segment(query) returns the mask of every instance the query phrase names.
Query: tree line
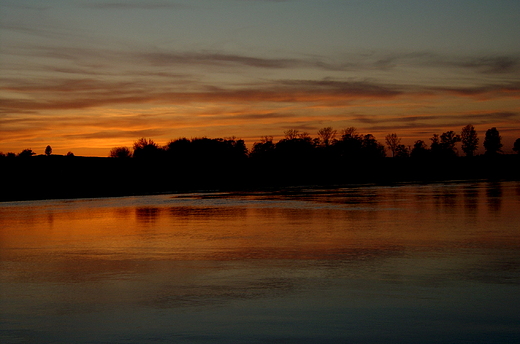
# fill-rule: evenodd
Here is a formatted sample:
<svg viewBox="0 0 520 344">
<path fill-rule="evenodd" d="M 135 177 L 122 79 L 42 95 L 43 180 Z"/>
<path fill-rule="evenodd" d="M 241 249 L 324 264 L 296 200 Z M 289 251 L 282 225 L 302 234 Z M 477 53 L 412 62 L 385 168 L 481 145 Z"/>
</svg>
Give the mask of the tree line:
<svg viewBox="0 0 520 344">
<path fill-rule="evenodd" d="M 476 154 L 481 141 L 472 125 L 466 125 L 459 134 L 452 131 L 432 135 L 428 143 L 419 139 L 410 146 L 404 145 L 397 133 L 388 134 L 381 143 L 372 134 L 362 134 L 352 127 L 339 131 L 329 127 L 320 129 L 315 137 L 293 128 L 284 132 L 284 137 L 276 142 L 271 136 L 262 137 L 248 149 L 241 138 L 181 138 L 170 141 L 162 147 L 151 139 L 141 138 L 135 141 L 132 147 L 114 147 L 108 157 L 80 157 L 70 153 L 64 156 L 52 154 L 52 148 L 48 145 L 42 155 L 36 155 L 30 148 L 18 154 L 0 154 L 0 178 L 3 182 L 0 200 L 22 200 L 29 199 L 91 197 L 217 190 L 252 190 L 301 186 L 333 186 L 363 183 L 391 184 L 398 182 L 426 182 L 448 180 L 493 179 L 520 180 L 520 156 L 516 154 L 501 154 L 502 146 L 500 133 L 495 127 L 487 130 L 482 142 L 485 154 Z M 513 149 L 520 154 L 520 139 L 516 139 Z"/>
<path fill-rule="evenodd" d="M 416 140 L 412 146 L 407 146 L 401 143 L 401 139 L 396 133 L 388 134 L 385 138 L 385 144 L 380 143 L 372 134 L 361 135 L 354 126 L 338 131 L 329 126 L 319 130 L 316 137 L 312 138 L 309 133 L 291 129 L 284 132 L 284 138 L 275 143 L 272 136 L 264 136 L 248 150 L 243 140 L 232 137 L 223 139 L 195 138 L 191 139 L 183 138 L 172 140 L 162 147 L 151 139 L 141 138 L 134 142 L 132 149 L 125 147 L 114 147 L 110 152 L 109 157 L 115 158 L 160 159 L 190 160 L 195 159 L 228 161 L 233 160 L 243 160 L 249 158 L 254 160 L 279 159 L 286 159 L 293 160 L 304 157 L 308 159 L 313 155 L 322 154 L 330 157 L 367 160 L 387 157 L 387 149 L 393 158 L 452 158 L 460 155 L 455 145 L 460 142 L 463 153 L 468 157 L 473 157 L 478 149 L 480 139 L 473 125 L 469 124 L 462 128 L 460 135 L 453 131 L 448 131 L 441 134 L 434 134 L 430 139 L 430 147 L 424 140 Z M 486 131 L 483 146 L 485 150 L 485 155 L 492 156 L 500 154 L 503 148 L 499 131 L 494 127 Z M 520 154 L 520 138 L 515 141 L 513 150 Z"/>
<path fill-rule="evenodd" d="M 110 158 L 163 159 L 173 158 L 178 160 L 207 159 L 212 160 L 221 159 L 225 162 L 233 159 L 240 161 L 247 158 L 254 159 L 263 159 L 279 157 L 290 158 L 312 154 L 325 154 L 331 157 L 355 159 L 374 159 L 387 157 L 387 151 L 390 156 L 396 158 L 449 158 L 460 156 L 456 144 L 460 142 L 462 151 L 466 157 L 473 157 L 478 149 L 480 140 L 473 125 L 469 124 L 462 128 L 460 135 L 453 131 L 448 131 L 441 134 L 434 134 L 430 139 L 430 147 L 424 140 L 416 140 L 412 146 L 407 146 L 401 143 L 401 138 L 395 133 L 386 135 L 383 145 L 371 134 L 362 135 L 355 127 L 349 127 L 340 131 L 327 127 L 318 130 L 315 138 L 311 137 L 309 133 L 291 129 L 284 132 L 284 138 L 275 143 L 272 136 L 264 136 L 248 150 L 243 140 L 234 137 L 228 138 L 182 138 L 171 140 L 162 147 L 150 138 L 141 138 L 135 141 L 132 148 L 122 146 L 112 148 L 109 154 Z M 483 143 L 485 154 L 491 156 L 503 153 L 500 132 L 494 127 L 486 131 Z M 0 152 L 0 158 L 29 157 L 37 155 L 32 149 L 25 149 L 17 154 L 10 152 L 6 154 Z M 512 150 L 520 154 L 520 137 L 514 143 Z M 46 156 L 52 155 L 52 149 L 50 145 L 43 151 Z M 74 157 L 74 153 L 68 151 L 66 157 Z"/>
</svg>

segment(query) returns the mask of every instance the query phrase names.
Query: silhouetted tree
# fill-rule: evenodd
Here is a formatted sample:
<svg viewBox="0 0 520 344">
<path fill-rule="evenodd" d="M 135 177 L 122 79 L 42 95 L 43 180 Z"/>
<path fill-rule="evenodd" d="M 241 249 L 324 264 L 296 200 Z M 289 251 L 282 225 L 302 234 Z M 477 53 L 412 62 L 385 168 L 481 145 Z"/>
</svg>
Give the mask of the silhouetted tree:
<svg viewBox="0 0 520 344">
<path fill-rule="evenodd" d="M 67 151 L 66 157 L 74 157 L 75 156 L 73 152 L 69 151 L 68 153 Z"/>
<path fill-rule="evenodd" d="M 218 143 L 218 139 L 210 139 L 206 137 L 200 138 L 192 138 L 190 146 L 190 162 L 198 164 L 212 164 L 216 161 L 218 148 L 217 147 Z"/>
<path fill-rule="evenodd" d="M 486 151 L 485 153 L 488 155 L 496 155 L 500 152 L 503 145 L 502 145 L 501 141 L 501 137 L 498 130 L 494 127 L 492 128 L 487 130 L 485 136 L 484 142 L 484 146 Z"/>
<path fill-rule="evenodd" d="M 285 139 L 288 140 L 292 140 L 298 138 L 299 134 L 299 130 L 294 129 L 290 129 L 286 131 L 284 131 Z"/>
<path fill-rule="evenodd" d="M 359 137 L 362 136 L 358 133 L 357 128 L 353 127 L 348 127 L 344 129 L 341 132 L 342 139 L 345 138 Z"/>
<path fill-rule="evenodd" d="M 24 149 L 23 151 L 18 154 L 18 157 L 24 158 L 31 157 L 36 154 L 36 153 L 31 150 L 33 149 Z"/>
<path fill-rule="evenodd" d="M 113 147 L 110 152 L 109 157 L 114 158 L 130 158 L 132 155 L 129 148 L 125 147 Z M 70 153 L 73 155 L 70 151 L 69 153 Z"/>
<path fill-rule="evenodd" d="M 275 145 L 273 142 L 273 136 L 265 136 L 260 139 L 260 142 L 256 142 L 254 143 L 250 153 L 250 157 L 254 159 L 265 160 L 273 157 L 275 150 Z"/>
<path fill-rule="evenodd" d="M 350 127 L 342 130 L 342 135 L 340 140 L 335 143 L 335 147 L 337 151 L 337 154 L 345 159 L 356 159 L 361 157 L 362 150 L 363 144 L 363 138 L 357 131 L 356 127 Z"/>
<path fill-rule="evenodd" d="M 182 165 L 187 163 L 190 159 L 194 158 L 192 151 L 192 145 L 190 140 L 184 137 L 183 138 L 179 138 L 175 140 L 171 140 L 165 145 L 164 149 L 168 158 L 173 161 Z"/>
<path fill-rule="evenodd" d="M 298 134 L 297 138 L 303 141 L 310 142 L 315 142 L 312 139 L 312 138 L 308 132 L 303 132 Z"/>
<path fill-rule="evenodd" d="M 425 142 L 421 140 L 417 140 L 414 144 L 413 148 L 410 154 L 411 158 L 418 159 L 422 159 L 426 158 L 429 154 L 429 151 Z"/>
<path fill-rule="evenodd" d="M 517 138 L 514 143 L 513 147 L 513 151 L 518 152 L 516 153 L 520 154 L 520 138 Z"/>
<path fill-rule="evenodd" d="M 458 135 L 453 131 L 448 131 L 443 133 L 440 137 L 440 144 L 442 151 L 443 155 L 447 157 L 454 156 L 458 155 L 457 154 L 455 146 L 456 143 L 461 141 L 460 136 Z"/>
<path fill-rule="evenodd" d="M 50 145 L 48 145 L 45 149 L 45 154 L 46 156 L 50 156 L 52 153 L 52 149 Z"/>
<path fill-rule="evenodd" d="M 436 157 L 440 156 L 442 152 L 442 148 L 440 142 L 440 138 L 438 134 L 433 134 L 433 135 L 430 139 L 431 141 L 430 150 L 433 156 Z"/>
<path fill-rule="evenodd" d="M 276 155 L 283 160 L 281 162 L 289 162 L 302 161 L 310 158 L 314 147 L 314 143 L 311 137 L 307 133 L 297 134 L 296 136 L 292 135 L 287 135 L 286 131 L 286 137 L 278 142 L 275 146 Z"/>
<path fill-rule="evenodd" d="M 332 127 L 326 127 L 321 129 L 316 133 L 318 134 L 319 144 L 325 147 L 329 147 L 334 141 L 337 133 L 336 129 L 335 131 Z"/>
<path fill-rule="evenodd" d="M 134 158 L 144 158 L 148 159 L 152 158 L 156 158 L 160 156 L 162 150 L 159 147 L 152 139 L 141 138 L 134 142 L 133 149 L 134 150 L 133 155 Z"/>
<path fill-rule="evenodd" d="M 409 148 L 402 144 L 399 144 L 395 149 L 395 157 L 398 158 L 407 158 L 410 156 L 410 152 Z"/>
<path fill-rule="evenodd" d="M 221 142 L 221 156 L 230 163 L 234 163 L 235 164 L 244 162 L 248 155 L 248 150 L 245 144 L 244 140 L 233 137 L 224 138 Z"/>
<path fill-rule="evenodd" d="M 392 157 L 395 157 L 397 149 L 400 144 L 401 140 L 402 139 L 398 138 L 397 134 L 393 133 L 392 134 L 388 134 L 385 138 L 385 140 L 386 144 L 392 153 Z"/>
<path fill-rule="evenodd" d="M 384 158 L 386 155 L 385 149 L 383 145 L 379 144 L 375 138 L 372 134 L 368 134 L 363 137 L 362 144 L 362 153 L 364 158 L 372 159 L 375 158 Z"/>
<path fill-rule="evenodd" d="M 461 136 L 462 148 L 462 149 L 466 155 L 466 156 L 470 157 L 473 156 L 478 147 L 479 138 L 477 137 L 477 133 L 473 125 L 469 124 L 462 128 Z"/>
<path fill-rule="evenodd" d="M 247 158 L 248 154 L 247 148 L 243 140 L 234 137 L 222 139 L 223 138 L 211 139 L 204 137 L 202 138 L 194 138 L 190 140 L 183 138 L 171 141 L 164 147 L 167 157 L 178 164 L 193 164 L 198 165 L 193 167 L 201 168 L 208 165 L 216 165 L 216 164 L 229 166 L 244 162 Z"/>
</svg>

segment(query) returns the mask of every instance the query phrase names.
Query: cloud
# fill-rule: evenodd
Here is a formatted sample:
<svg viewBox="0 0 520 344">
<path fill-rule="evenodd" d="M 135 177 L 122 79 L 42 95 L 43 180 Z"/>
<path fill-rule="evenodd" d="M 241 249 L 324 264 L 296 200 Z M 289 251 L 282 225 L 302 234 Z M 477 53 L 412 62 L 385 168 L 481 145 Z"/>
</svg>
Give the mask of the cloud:
<svg viewBox="0 0 520 344">
<path fill-rule="evenodd" d="M 106 10 L 144 10 L 167 9 L 184 9 L 192 7 L 184 4 L 161 1 L 108 1 L 106 2 L 92 2 L 84 3 L 82 7 L 93 9 Z"/>
<path fill-rule="evenodd" d="M 134 130 L 107 130 L 85 133 L 79 133 L 63 135 L 62 137 L 66 139 L 113 139 L 117 138 L 124 139 L 135 139 L 141 137 L 156 137 L 164 135 L 168 133 L 168 130 L 163 128 L 164 129 L 156 129 Z"/>
<path fill-rule="evenodd" d="M 202 113 L 195 113 L 192 115 L 196 118 L 199 118 L 204 121 L 219 121 L 217 122 L 230 121 L 236 122 L 239 121 L 264 121 L 274 120 L 297 117 L 297 115 L 293 113 L 284 113 L 268 111 L 260 112 L 251 112 L 251 110 L 247 108 L 240 109 L 236 109 L 225 111 L 228 109 L 223 109 L 219 111 L 207 111 L 207 110 Z"/>
<path fill-rule="evenodd" d="M 218 68 L 210 71 L 221 72 L 223 67 L 232 71 L 235 67 L 237 73 L 244 73 L 246 66 L 250 68 L 245 73 L 252 73 L 256 69 L 269 69 L 287 71 L 300 70 L 305 71 L 312 70 L 323 73 L 334 72 L 349 72 L 364 73 L 378 71 L 393 73 L 409 72 L 408 77 L 426 69 L 439 69 L 445 73 L 472 72 L 483 77 L 498 75 L 506 77 L 510 80 L 520 79 L 520 55 L 516 54 L 477 55 L 471 56 L 444 55 L 430 52 L 392 53 L 375 52 L 325 56 L 319 55 L 296 55 L 280 57 L 272 56 L 268 57 L 245 53 L 233 53 L 217 50 L 191 50 L 187 51 L 156 47 L 148 45 L 127 47 L 123 50 L 117 49 L 112 46 L 76 47 L 72 44 L 61 46 L 48 44 L 28 45 L 14 42 L 3 46 L 3 54 L 20 56 L 37 59 L 48 58 L 69 61 L 77 68 L 81 66 L 86 73 L 102 70 L 120 73 L 123 67 L 132 72 L 145 69 L 151 72 L 156 72 L 164 67 L 191 66 L 198 69 L 202 66 Z M 70 39 L 82 34 L 78 32 L 60 31 L 53 29 L 44 30 L 15 23 L 7 24 L 3 23 L 3 28 L 57 38 L 61 41 Z M 208 71 L 193 71 L 201 76 Z M 59 66 L 71 72 L 70 66 Z M 84 36 L 83 39 L 93 40 L 93 37 Z M 399 78 L 397 73 L 392 78 Z"/>
<path fill-rule="evenodd" d="M 291 117 L 295 117 L 295 114 L 289 113 L 276 113 L 271 112 L 267 113 L 248 113 L 231 116 L 226 117 L 229 119 L 237 119 L 254 120 L 263 119 L 261 120 L 270 119 L 275 119 Z"/>
<path fill-rule="evenodd" d="M 184 104 L 198 102 L 322 102 L 338 100 L 343 101 L 365 98 L 385 98 L 397 96 L 403 92 L 391 85 L 383 85 L 367 82 L 351 82 L 324 80 L 319 81 L 305 80 L 286 80 L 266 82 L 255 87 L 230 87 L 226 88 L 211 86 L 201 86 L 198 90 L 180 92 L 174 84 L 172 91 L 168 82 L 150 84 L 136 81 L 132 82 L 117 82 L 87 78 L 85 79 L 69 79 L 20 81 L 16 79 L 7 79 L 0 89 L 14 95 L 9 98 L 4 96 L 0 108 L 0 112 L 43 110 L 76 109 L 106 106 L 113 106 L 119 104 L 132 104 L 153 103 L 158 105 L 163 104 Z M 14 94 L 31 96 L 22 99 Z"/>
<path fill-rule="evenodd" d="M 520 113 L 504 112 L 494 112 L 476 113 L 472 113 L 427 115 L 421 116 L 387 117 L 379 116 L 375 115 L 371 116 L 361 116 L 359 115 L 353 116 L 353 120 L 363 124 L 367 124 L 366 128 L 369 130 L 380 131 L 393 131 L 404 130 L 408 131 L 412 130 L 418 132 L 426 132 L 431 134 L 435 132 L 439 133 L 447 128 L 450 130 L 457 130 L 468 124 L 472 124 L 475 126 L 481 126 L 502 123 L 513 123 L 520 120 Z M 427 131 L 423 130 L 431 129 Z"/>
<path fill-rule="evenodd" d="M 147 53 L 138 54 L 138 58 L 148 61 L 151 65 L 158 66 L 163 66 L 177 64 L 181 64 L 200 65 L 198 64 L 226 66 L 227 65 L 242 65 L 260 68 L 293 68 L 302 63 L 298 60 L 294 59 L 275 59 L 261 58 L 242 55 L 217 53 L 215 52 L 190 52 L 186 53 L 164 52 Z"/>
<path fill-rule="evenodd" d="M 294 1 L 292 0 L 238 0 L 236 1 L 243 2 L 247 2 L 245 1 L 252 2 L 275 2 L 273 3 L 287 2 Z"/>
<path fill-rule="evenodd" d="M 368 97 L 393 97 L 403 93 L 402 87 L 395 85 L 391 85 L 365 81 L 343 81 L 327 79 L 322 80 L 284 80 L 280 81 L 280 85 L 296 89 L 303 89 L 310 93 L 327 93 L 343 95 L 351 97 L 353 96 Z"/>
<path fill-rule="evenodd" d="M 520 63 L 520 56 L 495 56 L 493 57 L 480 57 L 468 59 L 461 61 L 457 64 L 453 64 L 456 66 L 460 66 L 466 68 L 474 69 L 483 73 L 494 73 L 499 74 L 512 72 L 519 69 Z"/>
<path fill-rule="evenodd" d="M 468 87 L 433 87 L 429 89 L 436 92 L 447 93 L 462 96 L 488 96 L 486 97 L 498 96 L 520 98 L 520 82 L 510 82 L 512 83 L 492 84 L 484 85 L 480 86 Z"/>
<path fill-rule="evenodd" d="M 400 68 L 422 68 L 427 67 L 444 69 L 448 68 L 472 70 L 478 73 L 489 74 L 500 74 L 516 72 L 520 71 L 520 55 L 472 56 L 457 56 L 443 55 L 426 52 L 420 52 L 401 54 L 351 54 L 342 57 L 308 56 L 301 56 L 293 58 L 262 58 L 251 56 L 210 51 L 190 52 L 156 51 L 158 52 L 144 52 L 137 57 L 148 61 L 153 65 L 190 64 L 205 64 L 230 65 L 237 64 L 260 68 L 308 68 L 329 71 L 356 71 L 389 70 Z"/>
<path fill-rule="evenodd" d="M 426 87 L 419 85 L 399 85 L 365 81 L 350 81 L 326 79 L 316 80 L 265 80 L 254 85 L 227 85 L 220 87 L 203 84 L 171 74 L 171 79 L 167 74 L 163 80 L 131 79 L 127 81 L 115 81 L 103 78 L 66 78 L 50 80 L 45 79 L 23 80 L 12 78 L 5 79 L 0 89 L 4 94 L 0 106 L 0 113 L 19 113 L 31 111 L 81 109 L 99 107 L 109 107 L 121 105 L 136 106 L 140 104 L 153 104 L 154 106 L 183 105 L 198 103 L 232 103 L 237 104 L 270 103 L 285 103 L 304 104 L 322 107 L 330 107 L 345 106 L 365 100 L 395 99 L 404 97 L 417 99 L 422 95 L 442 97 L 450 96 L 474 97 L 482 99 L 520 98 L 520 83 L 509 83 L 468 87 Z"/>
<path fill-rule="evenodd" d="M 516 72 L 520 72 L 520 55 L 516 54 L 461 56 L 441 54 L 424 51 L 423 52 L 401 53 L 391 53 L 387 54 L 375 53 L 364 56 L 364 63 L 358 62 L 357 66 L 361 68 L 364 64 L 367 68 L 392 69 L 405 66 L 420 68 L 420 67 L 465 69 L 484 74 L 500 74 Z"/>
</svg>

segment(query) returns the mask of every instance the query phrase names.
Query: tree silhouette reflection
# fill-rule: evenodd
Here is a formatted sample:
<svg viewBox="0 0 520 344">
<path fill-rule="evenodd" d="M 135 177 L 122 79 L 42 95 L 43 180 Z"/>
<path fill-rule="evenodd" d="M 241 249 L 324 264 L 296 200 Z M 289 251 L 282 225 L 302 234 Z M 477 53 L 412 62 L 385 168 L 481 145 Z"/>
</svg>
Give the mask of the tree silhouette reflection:
<svg viewBox="0 0 520 344">
<path fill-rule="evenodd" d="M 467 213 L 472 214 L 476 214 L 478 210 L 479 202 L 479 195 L 480 191 L 479 188 L 474 185 L 465 185 L 463 188 L 464 202 L 464 206 L 467 211 Z"/>
<path fill-rule="evenodd" d="M 491 212 L 498 212 L 501 210 L 502 204 L 502 197 L 503 193 L 502 186 L 500 182 L 491 182 L 487 184 L 486 192 L 488 208 Z"/>
<path fill-rule="evenodd" d="M 158 217 L 159 217 L 160 212 L 160 208 L 154 207 L 139 207 L 141 208 L 136 208 L 135 213 L 137 222 L 143 224 L 152 224 L 156 222 Z"/>
</svg>

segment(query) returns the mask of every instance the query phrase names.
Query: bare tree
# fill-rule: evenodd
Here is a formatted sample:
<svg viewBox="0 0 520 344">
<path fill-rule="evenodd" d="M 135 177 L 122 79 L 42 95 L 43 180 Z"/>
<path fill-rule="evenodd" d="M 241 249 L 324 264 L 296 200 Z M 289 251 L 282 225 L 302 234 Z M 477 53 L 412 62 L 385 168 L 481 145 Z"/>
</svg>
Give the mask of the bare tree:
<svg viewBox="0 0 520 344">
<path fill-rule="evenodd" d="M 273 141 L 273 136 L 264 136 L 260 138 L 260 143 L 264 144 L 267 143 L 271 143 L 272 145 Z"/>
<path fill-rule="evenodd" d="M 347 128 L 342 130 L 341 133 L 341 138 L 344 139 L 357 138 L 361 136 L 357 131 L 357 128 L 353 127 L 349 127 Z"/>
<path fill-rule="evenodd" d="M 290 129 L 286 131 L 284 131 L 285 139 L 290 140 L 292 140 L 298 138 L 300 134 L 298 129 Z"/>
<path fill-rule="evenodd" d="M 400 145 L 401 140 L 402 139 L 398 138 L 397 134 L 393 133 L 392 134 L 388 134 L 385 138 L 386 145 L 387 145 L 392 153 L 392 157 L 395 157 L 397 150 Z"/>
<path fill-rule="evenodd" d="M 337 133 L 338 132 L 331 127 L 327 127 L 320 129 L 317 134 L 319 138 L 320 144 L 321 144 L 326 147 L 330 146 L 333 142 L 336 136 Z"/>
</svg>

